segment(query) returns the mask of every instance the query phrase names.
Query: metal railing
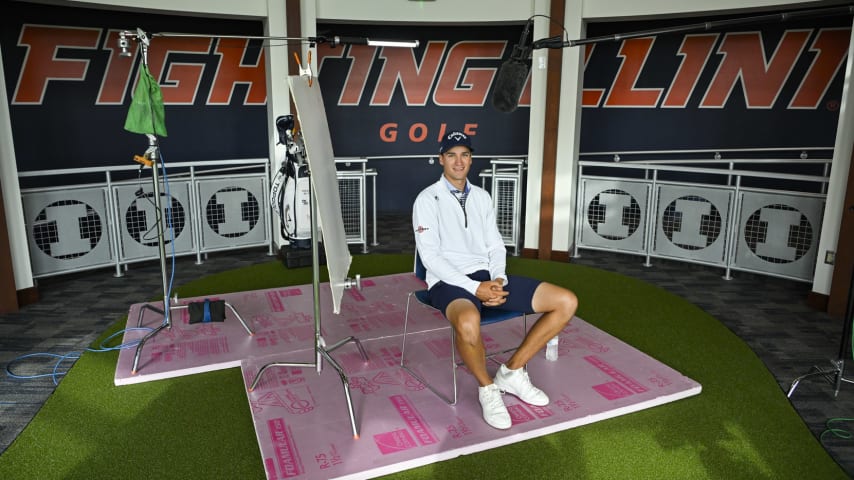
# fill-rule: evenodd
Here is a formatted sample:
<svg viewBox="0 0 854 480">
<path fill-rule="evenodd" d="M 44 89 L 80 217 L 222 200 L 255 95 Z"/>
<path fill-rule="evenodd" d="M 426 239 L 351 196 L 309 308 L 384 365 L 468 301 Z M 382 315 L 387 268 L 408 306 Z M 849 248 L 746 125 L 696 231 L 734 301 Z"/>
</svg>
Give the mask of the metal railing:
<svg viewBox="0 0 854 480">
<path fill-rule="evenodd" d="M 376 170 L 366 168 L 367 158 L 335 158 L 342 212 L 342 217 L 344 224 L 347 243 L 352 244 L 362 244 L 362 253 L 368 253 L 367 240 L 367 178 L 370 177 L 372 181 L 372 195 L 373 245 L 377 245 L 376 222 Z M 355 163 L 357 168 L 345 169 L 340 167 L 351 168 Z"/>
<path fill-rule="evenodd" d="M 487 189 L 491 194 L 496 216 L 497 225 L 505 245 L 512 249 L 514 257 L 519 254 L 519 249 L 521 230 L 522 199 L 525 162 L 525 158 L 503 158 L 490 160 L 491 168 L 483 170 L 479 173 L 482 188 Z"/>
<path fill-rule="evenodd" d="M 140 166 L 124 166 L 20 172 L 21 183 L 50 181 L 50 186 L 21 189 L 30 254 L 35 278 L 114 265 L 116 276 L 121 276 L 129 264 L 159 258 L 156 223 L 166 221 L 166 252 L 177 256 L 195 254 L 198 264 L 208 252 L 267 245 L 272 256 L 271 211 L 268 206 L 269 188 L 269 165 L 267 159 L 213 161 L 198 163 L 171 163 L 163 174 L 162 211 L 157 212 L 153 202 L 154 189 L 150 179 L 132 178 Z M 82 184 L 81 177 L 91 181 Z"/>
<path fill-rule="evenodd" d="M 139 178 L 140 167 L 133 165 L 20 172 L 24 215 L 34 279 L 43 277 L 113 266 L 117 277 L 132 263 L 157 259 L 159 255 L 156 222 L 166 220 L 166 253 L 170 256 L 196 255 L 196 263 L 201 263 L 204 255 L 217 251 L 267 246 L 269 255 L 274 255 L 272 211 L 270 204 L 270 165 L 266 158 L 178 163 L 170 163 L 161 180 L 162 211 L 157 213 L 153 200 L 153 185 L 150 178 Z M 366 210 L 366 178 L 371 177 L 374 182 L 373 195 L 376 206 L 376 172 L 365 167 L 366 159 L 336 159 L 336 164 L 347 166 L 358 163 L 359 169 L 337 171 L 347 243 L 362 244 L 362 250 L 367 253 Z"/>
<path fill-rule="evenodd" d="M 609 250 L 644 256 L 646 266 L 651 265 L 651 257 L 663 258 L 722 267 L 725 271 L 724 278 L 730 279 L 732 269 L 804 281 L 812 281 L 816 260 L 831 159 L 829 150 L 821 149 L 811 154 L 822 158 L 814 159 L 804 152 L 797 158 L 751 158 L 743 156 L 729 159 L 664 158 L 649 158 L 639 161 L 624 161 L 627 155 L 615 155 L 612 162 L 581 160 L 578 164 L 575 231 L 573 256 L 579 256 L 579 249 Z M 800 169 L 808 173 L 786 173 Z"/>
</svg>

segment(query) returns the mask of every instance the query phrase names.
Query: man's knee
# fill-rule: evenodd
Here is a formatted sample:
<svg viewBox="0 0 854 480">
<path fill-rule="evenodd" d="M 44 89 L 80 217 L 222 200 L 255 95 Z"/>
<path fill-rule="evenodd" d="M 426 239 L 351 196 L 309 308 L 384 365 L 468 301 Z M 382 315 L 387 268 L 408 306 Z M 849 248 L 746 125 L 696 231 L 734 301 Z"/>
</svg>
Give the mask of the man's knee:
<svg viewBox="0 0 854 480">
<path fill-rule="evenodd" d="M 563 288 L 563 294 L 559 296 L 558 302 L 561 310 L 565 312 L 569 317 L 573 316 L 577 310 L 578 306 L 578 299 L 576 295 L 571 291 Z"/>
<path fill-rule="evenodd" d="M 547 283 L 543 283 L 539 289 L 535 292 L 534 306 L 539 307 L 536 311 L 543 312 L 556 312 L 568 322 L 574 315 L 578 307 L 578 299 L 574 292 L 562 287 Z"/>
<path fill-rule="evenodd" d="M 480 342 L 480 313 L 470 302 L 466 301 L 469 305 L 454 305 L 455 302 L 450 305 L 447 311 L 447 316 L 455 331 L 458 341 L 473 344 Z M 463 307 L 461 308 L 453 308 L 455 307 Z"/>
</svg>

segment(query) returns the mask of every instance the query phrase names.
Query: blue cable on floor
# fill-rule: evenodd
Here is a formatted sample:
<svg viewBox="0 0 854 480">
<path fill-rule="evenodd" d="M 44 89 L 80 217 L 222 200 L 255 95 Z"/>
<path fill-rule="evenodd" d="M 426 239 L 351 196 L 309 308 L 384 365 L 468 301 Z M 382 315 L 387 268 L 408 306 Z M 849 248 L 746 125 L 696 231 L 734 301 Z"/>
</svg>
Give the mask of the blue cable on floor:
<svg viewBox="0 0 854 480">
<path fill-rule="evenodd" d="M 33 379 L 51 377 L 55 385 L 58 385 L 60 377 L 64 376 L 68 370 L 61 370 L 62 364 L 69 360 L 75 360 L 80 358 L 83 352 L 71 352 L 64 354 L 58 354 L 46 352 L 38 352 L 19 356 L 8 363 L 5 368 L 6 375 L 11 378 L 20 379 Z M 12 371 L 12 366 L 16 363 L 29 358 L 47 358 L 56 359 L 53 366 L 51 373 L 46 373 L 25 375 L 17 374 Z M 136 340 L 114 346 L 105 345 L 119 335 L 133 331 L 144 331 L 149 332 L 154 329 L 146 327 L 133 327 L 118 331 L 104 339 L 97 348 L 88 348 L 84 351 L 98 353 L 103 352 L 107 352 L 131 348 L 138 344 L 140 340 Z"/>
<path fill-rule="evenodd" d="M 60 370 L 62 364 L 69 360 L 75 360 L 80 358 L 81 352 L 70 352 L 62 355 L 46 352 L 37 352 L 23 355 L 11 360 L 4 369 L 8 377 L 18 379 L 33 379 L 51 377 L 56 386 L 59 382 L 59 378 L 65 375 L 68 370 Z M 170 232 L 171 260 L 171 268 L 166 300 L 171 298 L 175 271 L 175 235 L 174 224 L 172 220 L 172 208 L 168 177 L 164 158 L 160 150 L 159 160 L 161 164 L 167 200 L 169 204 L 166 208 L 166 224 Z M 11 366 L 17 362 L 30 358 L 40 358 L 56 358 L 51 373 L 27 375 L 20 375 L 13 372 Z M 138 340 L 111 347 L 104 345 L 120 334 L 131 331 L 152 331 L 152 328 L 144 327 L 133 327 L 124 329 L 114 333 L 101 342 L 99 349 L 88 348 L 84 351 L 95 352 L 106 352 L 125 349 L 136 346 L 139 342 Z M 169 308 L 168 303 L 164 308 Z"/>
</svg>

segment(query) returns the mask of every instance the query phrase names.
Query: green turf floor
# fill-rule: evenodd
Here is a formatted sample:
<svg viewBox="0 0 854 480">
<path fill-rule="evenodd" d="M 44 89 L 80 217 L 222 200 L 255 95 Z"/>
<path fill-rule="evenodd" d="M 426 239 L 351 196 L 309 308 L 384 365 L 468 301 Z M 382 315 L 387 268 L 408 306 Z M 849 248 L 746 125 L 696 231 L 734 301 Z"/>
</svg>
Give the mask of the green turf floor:
<svg viewBox="0 0 854 480">
<path fill-rule="evenodd" d="M 532 276 L 573 289 L 580 299 L 578 316 L 702 384 L 702 394 L 628 415 L 391 475 L 403 479 L 703 479 L 848 479 L 808 430 L 760 359 L 726 327 L 693 305 L 658 288 L 624 276 L 578 265 L 510 258 L 509 272 Z M 112 385 L 118 353 L 87 353 L 80 358 L 30 424 L 0 458 L 0 479 L 191 479 L 196 478 L 263 479 L 264 472 L 240 372 L 237 368 L 122 387 Z M 311 268 L 287 269 L 276 261 L 202 278 L 177 289 L 180 297 L 232 292 L 311 283 Z M 410 271 L 413 257 L 407 255 L 356 255 L 351 271 L 366 277 Z M 119 319 L 103 338 L 123 327 L 126 320 Z"/>
</svg>

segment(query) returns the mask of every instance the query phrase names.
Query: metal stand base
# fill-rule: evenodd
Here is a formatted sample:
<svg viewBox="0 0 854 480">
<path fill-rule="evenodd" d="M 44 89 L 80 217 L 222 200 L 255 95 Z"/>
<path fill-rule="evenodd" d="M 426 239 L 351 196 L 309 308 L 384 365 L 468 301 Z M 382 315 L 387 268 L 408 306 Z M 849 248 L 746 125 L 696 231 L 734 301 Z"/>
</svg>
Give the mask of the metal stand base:
<svg viewBox="0 0 854 480">
<path fill-rule="evenodd" d="M 137 327 L 141 327 L 144 313 L 146 310 L 150 310 L 164 317 L 164 321 L 156 328 L 144 336 L 139 342 L 136 347 L 131 374 L 134 375 L 138 372 L 138 364 L 142 349 L 147 341 L 155 336 L 164 329 L 171 329 L 172 324 L 170 315 L 167 315 L 165 310 L 156 307 L 150 304 L 144 304 L 140 309 L 138 317 Z M 234 315 L 238 319 L 248 335 L 253 336 L 254 332 L 231 304 L 225 301 L 225 305 Z M 188 309 L 190 305 L 171 305 L 169 308 L 169 314 L 174 310 Z"/>
<path fill-rule="evenodd" d="M 349 381 L 342 366 L 329 354 L 350 341 L 355 343 L 364 362 L 368 362 L 368 356 L 360 341 L 351 335 L 331 345 L 327 345 L 321 334 L 320 275 L 320 249 L 318 245 L 320 234 L 318 226 L 319 212 L 316 195 L 315 176 L 310 174 L 310 187 L 311 237 L 312 293 L 314 306 L 315 336 L 313 362 L 271 362 L 259 369 L 249 387 L 248 392 L 254 391 L 260 382 L 262 376 L 269 368 L 278 367 L 315 368 L 318 374 L 322 373 L 324 359 L 337 371 L 343 385 L 352 431 L 354 439 L 359 439 L 359 434 L 349 388 Z M 347 289 L 352 288 L 361 289 L 360 276 L 356 275 L 355 281 L 349 278 L 345 279 L 342 286 Z M 304 144 L 298 150 L 304 153 Z"/>
<path fill-rule="evenodd" d="M 272 362 L 265 365 L 257 372 L 248 390 L 250 393 L 254 390 L 260 382 L 262 376 L 268 369 L 276 367 L 316 368 L 319 375 L 322 370 L 322 359 L 325 359 L 337 372 L 342 382 L 354 439 L 359 439 L 359 432 L 356 424 L 354 411 L 351 397 L 349 389 L 349 381 L 342 366 L 329 354 L 346 343 L 352 342 L 355 343 L 364 362 L 368 362 L 368 355 L 361 343 L 357 338 L 351 336 L 343 339 L 330 346 L 326 346 L 322 337 L 318 337 L 315 346 L 316 361 L 311 363 L 301 362 Z"/>
<path fill-rule="evenodd" d="M 795 379 L 788 390 L 787 397 L 791 397 L 795 390 L 802 380 L 814 377 L 823 377 L 829 383 L 834 386 L 834 397 L 838 396 L 842 383 L 854 383 L 854 380 L 844 378 L 845 360 L 840 359 L 838 360 L 830 360 L 830 368 L 826 369 L 818 366 L 813 366 L 810 372 Z"/>
<path fill-rule="evenodd" d="M 144 311 L 151 310 L 162 316 L 163 320 L 159 326 L 144 336 L 137 344 L 131 374 L 135 375 L 138 371 L 138 365 L 141 352 L 146 342 L 158 334 L 164 329 L 172 329 L 171 310 L 186 309 L 188 305 L 170 305 L 169 290 L 169 284 L 167 280 L 167 275 L 165 243 L 164 214 L 162 207 L 160 191 L 160 182 L 158 172 L 160 157 L 159 147 L 157 139 L 154 135 L 148 134 L 149 147 L 141 161 L 152 168 L 152 177 L 153 201 L 157 217 L 156 227 L 158 240 L 158 246 L 163 294 L 163 308 L 158 308 L 150 304 L 145 304 L 140 309 L 137 326 L 141 327 Z M 255 334 L 230 303 L 225 302 L 225 304 L 239 320 L 249 335 Z M 167 210 L 169 220 L 171 224 L 171 211 Z M 144 49 L 144 59 L 147 65 L 147 57 Z"/>
<path fill-rule="evenodd" d="M 787 397 L 791 397 L 800 382 L 805 379 L 818 376 L 825 378 L 830 384 L 834 385 L 834 398 L 838 395 L 842 383 L 854 383 L 854 380 L 844 379 L 845 359 L 851 357 L 851 346 L 850 342 L 852 338 L 851 332 L 854 321 L 854 274 L 852 274 L 849 285 L 847 305 L 845 315 L 843 319 L 843 327 L 838 356 L 837 360 L 830 360 L 831 368 L 825 369 L 818 366 L 813 366 L 810 372 L 795 379 L 792 383 L 788 392 Z"/>
</svg>

